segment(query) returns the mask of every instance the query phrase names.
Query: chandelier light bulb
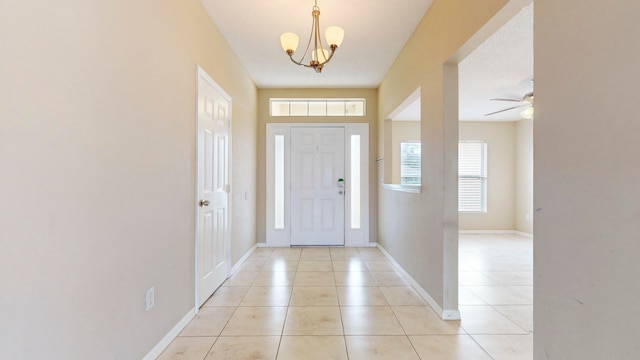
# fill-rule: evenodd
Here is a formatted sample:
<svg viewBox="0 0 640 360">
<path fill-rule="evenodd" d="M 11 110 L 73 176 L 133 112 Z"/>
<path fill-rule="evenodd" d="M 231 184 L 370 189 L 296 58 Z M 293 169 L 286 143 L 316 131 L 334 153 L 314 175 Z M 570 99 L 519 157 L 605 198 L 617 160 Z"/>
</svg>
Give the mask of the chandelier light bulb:
<svg viewBox="0 0 640 360">
<path fill-rule="evenodd" d="M 316 50 L 315 49 L 312 53 L 312 60 L 322 63 L 327 61 L 329 57 L 329 51 L 325 49 L 321 49 L 320 57 L 318 57 L 318 53 L 320 52 L 320 49 Z"/>
<path fill-rule="evenodd" d="M 338 47 L 340 46 L 344 38 L 344 30 L 341 28 L 337 26 L 332 26 L 330 27 L 329 27 L 325 30 L 325 34 L 327 41 L 329 45 L 334 45 Z"/>
<path fill-rule="evenodd" d="M 282 48 L 283 48 L 285 52 L 287 52 L 291 51 L 292 53 L 295 52 L 298 46 L 299 42 L 299 38 L 297 34 L 289 32 L 282 34 L 280 38 Z"/>
</svg>

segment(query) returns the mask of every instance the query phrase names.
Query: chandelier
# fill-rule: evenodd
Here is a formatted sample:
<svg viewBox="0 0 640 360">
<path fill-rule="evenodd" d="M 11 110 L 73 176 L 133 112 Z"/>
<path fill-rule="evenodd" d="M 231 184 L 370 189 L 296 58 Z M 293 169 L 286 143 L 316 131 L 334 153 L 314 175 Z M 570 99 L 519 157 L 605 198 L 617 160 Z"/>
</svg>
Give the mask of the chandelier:
<svg viewBox="0 0 640 360">
<path fill-rule="evenodd" d="M 299 38 L 297 34 L 288 32 L 281 35 L 280 40 L 282 46 L 286 53 L 295 64 L 309 68 L 313 68 L 317 73 L 321 73 L 324 65 L 330 61 L 333 56 L 335 51 L 342 43 L 344 36 L 344 31 L 342 28 L 335 26 L 328 27 L 325 32 L 326 40 L 329 45 L 330 51 L 324 48 L 320 34 L 320 26 L 319 22 L 320 10 L 317 4 L 317 0 L 315 0 L 315 4 L 312 9 L 312 27 L 307 46 L 302 56 L 299 60 L 294 60 L 293 55 L 298 46 Z M 306 63 L 305 60 L 313 43 L 313 48 L 311 52 L 311 60 Z"/>
</svg>

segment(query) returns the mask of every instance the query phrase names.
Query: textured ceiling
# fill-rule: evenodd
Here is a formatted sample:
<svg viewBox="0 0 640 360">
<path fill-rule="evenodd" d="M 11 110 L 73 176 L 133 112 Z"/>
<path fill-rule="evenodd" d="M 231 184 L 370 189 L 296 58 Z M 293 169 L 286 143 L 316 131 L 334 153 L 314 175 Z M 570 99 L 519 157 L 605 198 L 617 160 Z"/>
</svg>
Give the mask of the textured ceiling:
<svg viewBox="0 0 640 360">
<path fill-rule="evenodd" d="M 344 41 L 329 64 L 325 67 L 322 74 L 317 74 L 311 69 L 298 67 L 291 62 L 280 46 L 279 36 L 285 32 L 294 32 L 300 36 L 300 45 L 294 59 L 304 51 L 311 27 L 311 12 L 314 0 L 273 0 L 267 1 L 245 0 L 200 0 L 208 13 L 259 88 L 376 88 L 430 6 L 432 0 L 317 0 L 321 11 L 320 22 L 323 39 L 326 27 L 334 25 L 342 27 L 345 31 Z"/>
<path fill-rule="evenodd" d="M 259 88 L 376 88 L 430 6 L 432 0 L 317 0 L 321 11 L 320 21 L 322 32 L 327 26 L 336 25 L 345 28 L 345 40 L 321 75 L 312 70 L 299 67 L 290 62 L 280 45 L 279 38 L 283 32 L 296 32 L 300 37 L 299 56 L 306 44 L 311 24 L 312 0 L 275 0 L 259 2 L 252 0 L 201 0 L 208 13 Z M 459 64 L 460 121 L 507 121 L 520 120 L 520 109 L 489 116 L 483 114 L 503 109 L 518 103 L 490 101 L 491 98 L 519 98 L 533 90 L 533 4 L 525 8 Z M 419 119 L 419 103 L 401 114 L 403 120 Z"/>
<path fill-rule="evenodd" d="M 490 116 L 483 115 L 519 104 L 518 103 L 488 100 L 492 98 L 510 98 L 521 99 L 525 94 L 534 90 L 532 82 L 533 76 L 533 3 L 525 8 L 483 43 L 472 53 L 459 64 L 459 116 L 461 121 L 478 120 L 505 121 L 522 119 L 519 114 L 524 108 L 517 109 Z"/>
<path fill-rule="evenodd" d="M 524 94 L 533 91 L 533 12 L 533 4 L 526 7 L 476 49 L 459 64 L 459 117 L 461 121 L 515 121 L 523 119 L 519 114 L 525 107 L 511 110 L 488 116 L 483 115 L 521 104 L 520 103 L 489 100 L 493 98 L 506 98 L 521 99 Z M 400 105 L 399 109 L 392 114 L 391 119 L 398 121 L 414 121 L 420 119 L 420 101 L 409 101 Z"/>
</svg>

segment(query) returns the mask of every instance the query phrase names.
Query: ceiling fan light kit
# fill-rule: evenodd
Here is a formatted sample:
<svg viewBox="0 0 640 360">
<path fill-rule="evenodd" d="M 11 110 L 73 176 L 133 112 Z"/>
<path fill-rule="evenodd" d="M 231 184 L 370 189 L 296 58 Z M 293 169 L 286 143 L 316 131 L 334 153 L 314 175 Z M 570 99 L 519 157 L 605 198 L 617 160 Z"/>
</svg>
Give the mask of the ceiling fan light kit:
<svg viewBox="0 0 640 360">
<path fill-rule="evenodd" d="M 488 116 L 519 108 L 527 107 L 526 109 L 520 112 L 520 116 L 525 119 L 532 119 L 534 111 L 534 92 L 529 92 L 520 99 L 502 98 L 493 98 L 489 100 L 496 101 L 505 101 L 522 103 L 522 104 L 514 106 L 493 112 L 483 115 Z"/>
<path fill-rule="evenodd" d="M 531 119 L 533 118 L 534 110 L 533 106 L 531 106 L 529 107 L 521 112 L 520 111 L 520 116 L 525 119 Z"/>
<path fill-rule="evenodd" d="M 320 26 L 319 22 L 320 10 L 317 4 L 317 0 L 315 0 L 315 4 L 312 9 L 312 28 L 306 48 L 302 56 L 299 60 L 295 60 L 293 56 L 299 44 L 299 38 L 297 34 L 289 32 L 282 34 L 280 38 L 281 45 L 285 52 L 295 64 L 309 68 L 313 68 L 317 73 L 321 73 L 323 66 L 331 60 L 336 50 L 342 43 L 344 36 L 344 30 L 337 26 L 331 26 L 326 29 L 325 34 L 326 41 L 329 45 L 329 50 L 324 48 L 320 34 Z M 306 64 L 305 60 L 313 43 L 313 47 L 310 53 L 311 59 Z"/>
</svg>

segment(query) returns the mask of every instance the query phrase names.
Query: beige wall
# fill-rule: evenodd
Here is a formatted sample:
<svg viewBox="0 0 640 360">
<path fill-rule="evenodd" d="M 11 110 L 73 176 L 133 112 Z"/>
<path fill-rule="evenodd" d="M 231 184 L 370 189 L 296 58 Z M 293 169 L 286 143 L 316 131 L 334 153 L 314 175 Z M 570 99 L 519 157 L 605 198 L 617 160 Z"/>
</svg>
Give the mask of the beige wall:
<svg viewBox="0 0 640 360">
<path fill-rule="evenodd" d="M 233 211 L 232 256 L 235 261 L 255 244 L 256 88 L 197 0 L 101 1 L 62 0 L 58 1 L 0 1 L 0 179 L 0 285 L 0 359 L 141 359 L 194 305 L 195 108 L 196 64 L 200 64 L 233 98 Z M 144 291 L 155 285 L 156 304 L 149 312 L 144 312 Z"/>
<path fill-rule="evenodd" d="M 0 1 L 0 200 L 0 271 L 2 335 L 0 339 L 0 358 L 93 359 L 140 359 L 193 305 L 193 236 L 195 63 L 200 63 L 234 99 L 234 224 L 234 260 L 253 244 L 256 221 L 252 221 L 255 153 L 264 148 L 264 118 L 256 132 L 256 90 L 196 0 L 123 1 L 95 2 L 63 0 L 55 2 Z M 535 280 L 535 359 L 630 359 L 640 352 L 635 324 L 640 317 L 635 301 L 640 295 L 636 284 L 640 206 L 640 172 L 635 164 L 640 148 L 640 123 L 631 115 L 637 112 L 634 98 L 640 76 L 637 65 L 640 3 L 631 1 L 535 0 L 535 33 L 536 115 L 535 126 Z M 432 168 L 419 195 L 380 190 L 380 242 L 441 305 L 443 301 L 444 253 L 448 230 L 457 226 L 457 213 L 446 209 L 457 138 L 457 126 L 445 122 L 446 87 L 442 64 L 459 50 L 477 43 L 472 35 L 508 1 L 437 0 L 379 88 L 379 123 L 418 86 L 422 86 L 423 168 Z M 146 314 L 143 309 L 144 290 L 155 285 L 157 306 Z M 249 201 L 237 200 L 247 190 Z"/>
<path fill-rule="evenodd" d="M 400 160 L 401 155 L 400 148 L 401 142 L 405 142 L 420 141 L 420 123 L 417 121 L 391 121 L 392 131 L 392 159 L 387 159 L 386 163 L 387 167 L 391 162 L 393 171 L 392 184 L 400 184 L 401 179 Z"/>
<path fill-rule="evenodd" d="M 451 0 L 447 1 L 435 1 L 407 44 L 389 71 L 379 89 L 379 125 L 409 95 L 417 88 L 421 88 L 422 185 L 421 194 L 409 194 L 379 188 L 379 242 L 443 309 L 455 311 L 457 307 L 457 233 L 458 218 L 457 203 L 457 153 L 458 131 L 457 100 L 457 66 L 444 64 L 459 61 L 526 5 L 528 1 L 493 0 L 480 2 L 471 0 Z M 500 16 L 495 20 L 489 20 L 499 12 Z M 381 132 L 379 144 L 385 143 Z M 384 149 L 379 147 L 378 154 L 384 154 Z"/>
<path fill-rule="evenodd" d="M 459 230 L 515 230 L 515 206 L 518 196 L 516 186 L 516 122 L 476 122 L 460 122 L 459 129 L 459 139 L 470 141 L 474 140 L 487 142 L 487 213 L 459 213 Z"/>
<path fill-rule="evenodd" d="M 515 220 L 515 230 L 529 234 L 533 234 L 533 142 L 533 119 L 516 121 L 516 156 L 515 173 L 516 177 Z"/>
<path fill-rule="evenodd" d="M 640 151 L 640 127 L 636 97 L 640 79 L 638 35 L 640 31 L 640 1 L 535 0 L 535 71 L 536 111 L 534 123 L 535 204 L 534 245 L 535 259 L 534 318 L 535 324 L 534 359 L 635 359 L 640 352 L 637 325 L 640 318 L 638 276 L 640 272 L 640 203 L 638 155 Z"/>
<path fill-rule="evenodd" d="M 373 89 L 259 89 L 258 94 L 258 128 L 257 147 L 258 151 L 257 188 L 257 240 L 262 243 L 266 241 L 266 123 L 369 123 L 370 154 L 369 161 L 370 197 L 369 201 L 370 213 L 369 237 L 371 242 L 375 242 L 377 238 L 377 172 L 375 152 L 378 146 L 377 141 L 378 126 L 377 121 L 377 91 Z M 365 117 L 270 117 L 269 98 L 364 98 L 366 102 Z"/>
</svg>

